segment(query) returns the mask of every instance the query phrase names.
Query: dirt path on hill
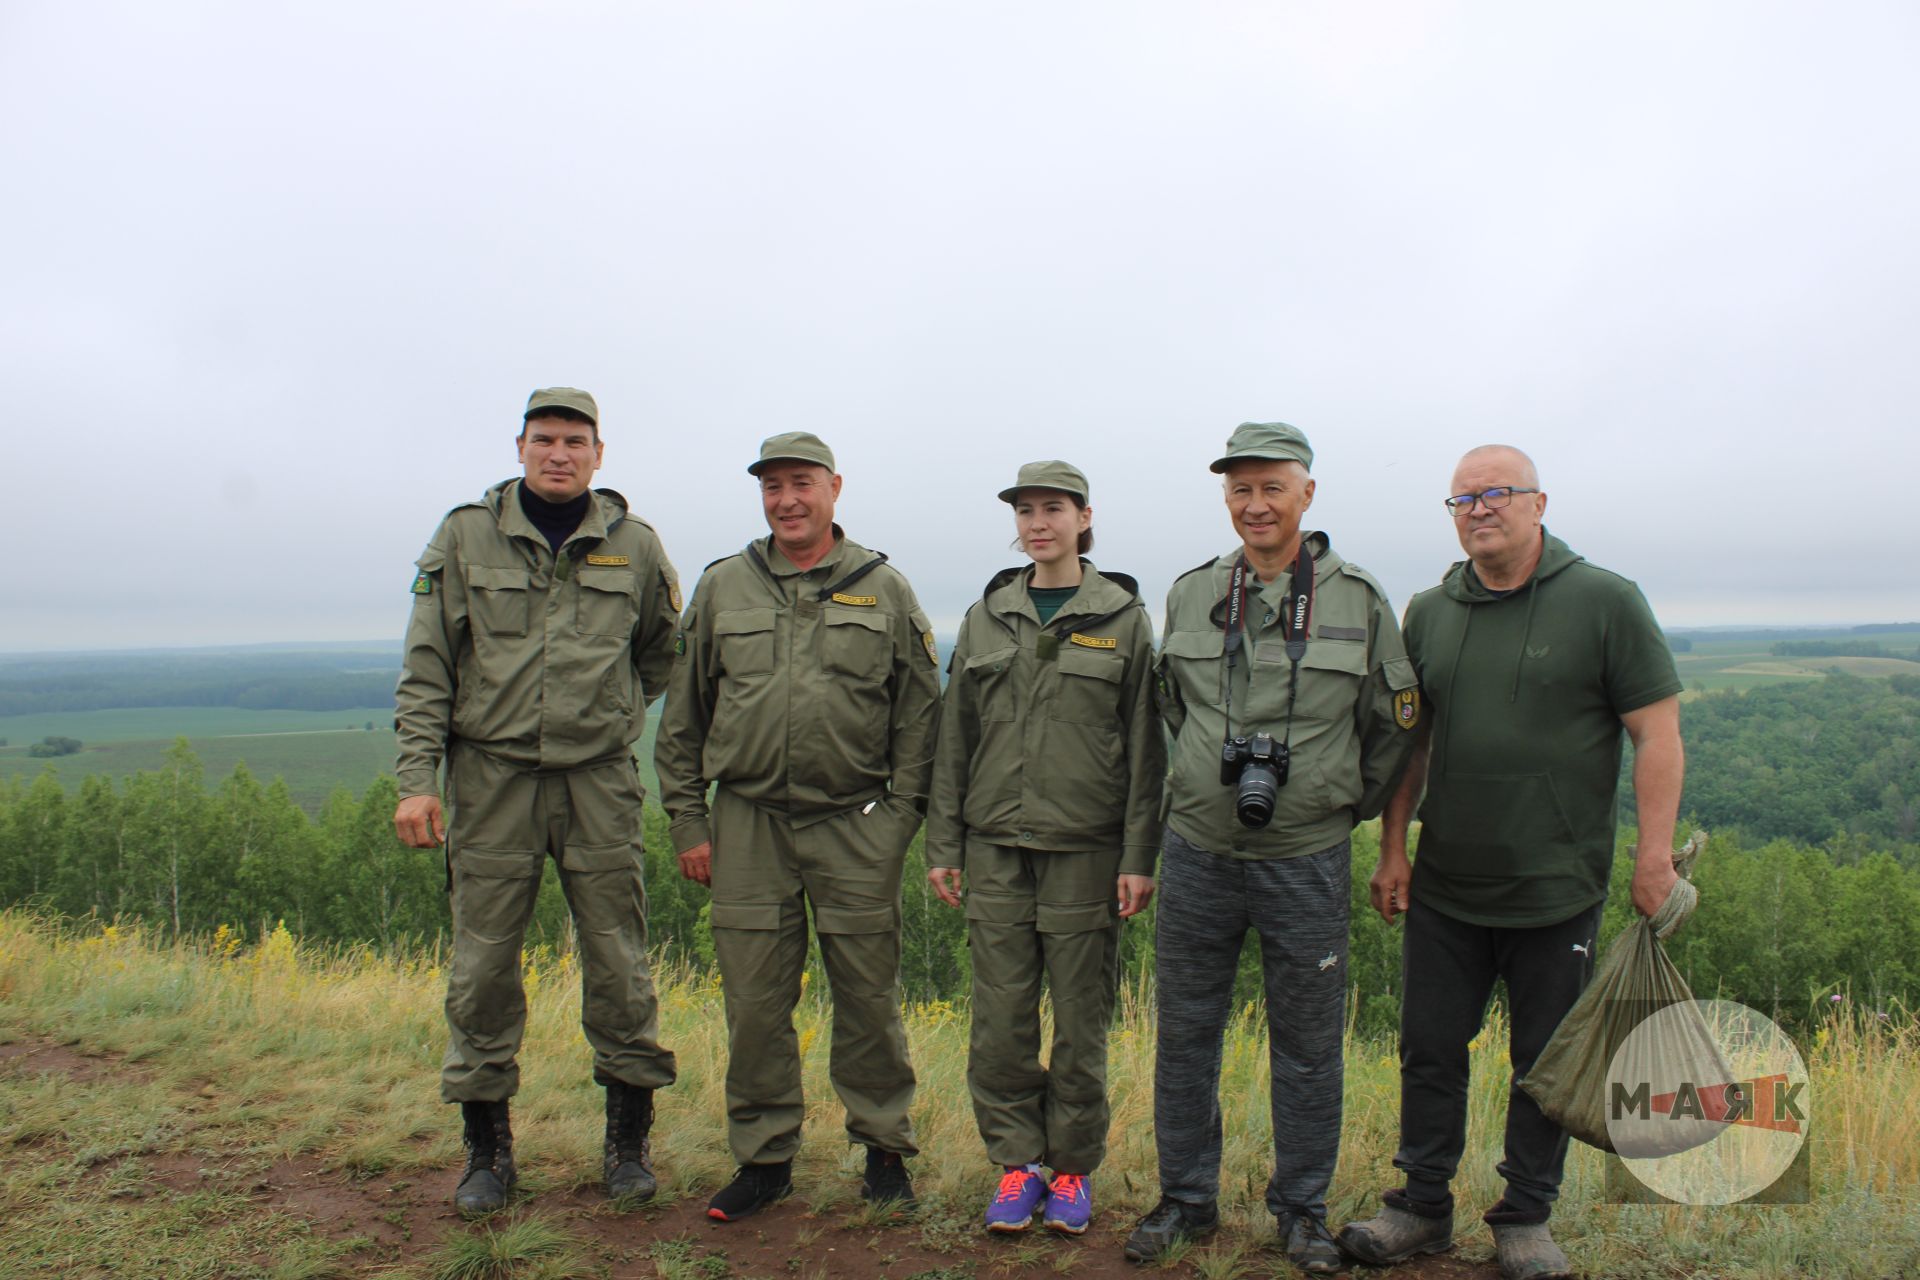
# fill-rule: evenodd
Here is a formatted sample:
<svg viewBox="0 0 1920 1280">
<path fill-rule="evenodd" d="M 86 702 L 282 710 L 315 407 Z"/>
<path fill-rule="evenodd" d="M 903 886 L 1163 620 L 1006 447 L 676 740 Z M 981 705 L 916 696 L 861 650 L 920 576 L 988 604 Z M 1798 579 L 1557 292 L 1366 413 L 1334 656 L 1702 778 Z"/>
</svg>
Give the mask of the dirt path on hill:
<svg viewBox="0 0 1920 1280">
<path fill-rule="evenodd" d="M 1293 1276 L 1270 1231 L 1255 1241 L 1231 1231 L 1174 1267 L 1140 1268 L 1125 1263 L 1120 1249 L 1132 1222 L 1102 1214 L 1086 1236 L 1072 1241 L 1034 1232 L 1022 1237 L 993 1237 L 959 1225 L 950 1234 L 907 1222 L 873 1225 L 859 1205 L 842 1202 L 815 1214 L 801 1194 L 740 1224 L 710 1222 L 701 1196 L 616 1214 L 595 1190 L 576 1189 L 515 1197 L 509 1218 L 535 1217 L 572 1235 L 587 1260 L 617 1280 L 757 1278 L 874 1277 L 889 1280 L 1023 1280 L 1066 1276 L 1081 1280 L 1139 1280 L 1154 1276 Z M 342 1260 L 344 1274 L 361 1275 L 420 1265 L 451 1233 L 482 1229 L 462 1222 L 450 1207 L 455 1170 L 403 1171 L 357 1180 L 309 1158 L 263 1162 L 242 1154 L 214 1157 L 157 1149 L 139 1155 L 157 1184 L 181 1193 L 217 1188 L 237 1192 L 259 1207 L 303 1219 L 329 1239 L 367 1242 Z M 27 1040 L 0 1045 L 0 1076 L 57 1074 L 83 1084 L 122 1068 L 111 1055 L 89 1055 L 54 1040 Z M 1442 1255 L 1381 1272 L 1360 1268 L 1346 1274 L 1362 1277 L 1391 1275 L 1399 1280 L 1499 1280 L 1496 1265 Z M 27 1157 L 47 1144 L 37 1141 L 19 1149 Z M 270 1267 L 276 1259 L 263 1255 L 250 1261 Z"/>
</svg>

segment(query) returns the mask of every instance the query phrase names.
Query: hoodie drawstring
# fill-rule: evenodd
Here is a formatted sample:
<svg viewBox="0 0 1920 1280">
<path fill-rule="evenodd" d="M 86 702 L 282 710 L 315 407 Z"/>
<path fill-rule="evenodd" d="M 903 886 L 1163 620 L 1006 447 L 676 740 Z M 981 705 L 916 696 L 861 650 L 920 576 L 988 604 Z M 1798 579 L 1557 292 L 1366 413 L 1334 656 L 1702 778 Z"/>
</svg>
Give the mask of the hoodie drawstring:
<svg viewBox="0 0 1920 1280">
<path fill-rule="evenodd" d="M 1522 665 L 1527 650 L 1538 582 L 1537 574 L 1528 582 L 1528 602 L 1520 645 L 1516 655 L 1509 700 L 1510 704 L 1517 702 L 1517 693 L 1521 675 Z"/>
</svg>

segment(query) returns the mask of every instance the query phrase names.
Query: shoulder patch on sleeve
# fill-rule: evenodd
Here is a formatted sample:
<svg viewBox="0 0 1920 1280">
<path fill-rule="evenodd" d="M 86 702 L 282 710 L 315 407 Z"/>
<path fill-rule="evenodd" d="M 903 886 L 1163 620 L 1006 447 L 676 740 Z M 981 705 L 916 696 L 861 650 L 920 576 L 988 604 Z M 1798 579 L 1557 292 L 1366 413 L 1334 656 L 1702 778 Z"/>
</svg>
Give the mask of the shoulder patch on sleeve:
<svg viewBox="0 0 1920 1280">
<path fill-rule="evenodd" d="M 1393 704 L 1395 721 L 1402 730 L 1412 730 L 1418 726 L 1420 715 L 1420 695 L 1418 689 L 1405 689 L 1394 693 Z"/>
<path fill-rule="evenodd" d="M 422 569 L 417 572 L 410 588 L 412 594 L 425 596 L 431 594 L 433 588 L 432 577 L 426 570 Z"/>
</svg>

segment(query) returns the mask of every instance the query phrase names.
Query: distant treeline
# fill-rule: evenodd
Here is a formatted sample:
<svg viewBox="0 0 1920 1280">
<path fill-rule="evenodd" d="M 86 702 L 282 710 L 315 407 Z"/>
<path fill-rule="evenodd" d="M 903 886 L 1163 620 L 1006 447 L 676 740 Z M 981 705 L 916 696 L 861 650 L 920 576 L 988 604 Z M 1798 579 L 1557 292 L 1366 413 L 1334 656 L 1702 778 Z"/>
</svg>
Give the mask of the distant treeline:
<svg viewBox="0 0 1920 1280">
<path fill-rule="evenodd" d="M 1857 640 L 1832 641 L 1824 640 L 1778 641 L 1771 646 L 1773 656 L 1822 658 L 1829 657 L 1881 657 L 1920 661 L 1920 648 L 1913 651 L 1888 650 L 1875 641 Z"/>
<path fill-rule="evenodd" d="M 1913 844 L 1920 829 L 1920 674 L 1868 679 L 1835 673 L 1820 680 L 1709 694 L 1684 703 L 1680 719 L 1687 760 L 1683 808 L 1713 833 L 1739 831 L 1754 840 L 1782 838 L 1817 846 L 1860 836 L 1920 866 L 1920 849 Z M 1631 752 L 1623 768 L 1622 803 L 1626 821 L 1632 821 Z"/>
<path fill-rule="evenodd" d="M 443 855 L 403 847 L 393 835 L 394 782 L 378 778 L 360 797 L 338 790 L 314 819 L 302 812 L 279 779 L 264 785 L 243 767 L 211 786 L 183 740 L 170 751 L 165 769 L 139 773 L 121 783 L 95 774 L 70 797 L 50 775 L 0 785 L 0 904 L 27 903 L 74 916 L 138 918 L 164 933 L 206 933 L 225 923 L 250 937 L 280 921 L 309 941 L 396 947 L 445 941 L 448 918 Z M 1763 842 L 1717 833 L 1696 873 L 1703 907 L 1668 949 L 1698 993 L 1743 1001 L 1789 1022 L 1800 1022 L 1816 1000 L 1841 991 L 1886 1010 L 1920 1003 L 1920 870 L 1898 860 L 1887 843 L 1855 834 L 1824 848 L 1783 840 Z M 903 875 L 903 983 L 910 999 L 963 999 L 971 984 L 964 915 L 941 906 L 927 890 L 917 837 Z M 1354 832 L 1350 989 L 1357 1026 L 1370 1037 L 1392 1035 L 1399 1015 L 1400 940 L 1366 905 L 1366 883 L 1377 858 L 1377 836 L 1371 823 Z M 661 811 L 649 804 L 644 816 L 651 941 L 669 958 L 703 969 L 713 964 L 706 891 L 679 876 Z M 566 911 L 553 874 L 544 877 L 528 942 L 567 945 Z M 1151 916 L 1125 928 L 1122 960 L 1129 978 L 1151 973 L 1154 963 Z M 1628 857 L 1617 858 L 1603 941 L 1630 918 Z M 1257 954 L 1243 955 L 1236 1001 L 1253 1001 L 1260 991 Z"/>
<path fill-rule="evenodd" d="M 259 710 L 337 710 L 390 705 L 400 668 L 395 654 L 390 652 L 347 654 L 206 653 L 25 659 L 0 662 L 0 716 L 122 708 L 228 706 Z"/>
<path fill-rule="evenodd" d="M 1670 634 L 1670 639 L 1684 638 L 1706 643 L 1736 642 L 1741 643 L 1772 642 L 1780 640 L 1812 639 L 1816 640 L 1875 635 L 1902 634 L 1920 637 L 1920 622 L 1864 624 L 1848 627 L 1792 628 L 1757 628 L 1742 630 L 1686 629 Z"/>
</svg>

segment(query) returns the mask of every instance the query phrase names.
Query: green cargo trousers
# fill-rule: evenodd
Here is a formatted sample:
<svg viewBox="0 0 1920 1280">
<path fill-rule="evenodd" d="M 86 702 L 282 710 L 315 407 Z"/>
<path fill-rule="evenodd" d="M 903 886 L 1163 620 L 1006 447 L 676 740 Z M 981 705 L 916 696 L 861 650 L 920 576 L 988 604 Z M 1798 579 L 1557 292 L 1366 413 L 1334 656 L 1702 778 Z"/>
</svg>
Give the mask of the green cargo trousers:
<svg viewBox="0 0 1920 1280">
<path fill-rule="evenodd" d="M 447 756 L 447 786 L 451 812 L 447 852 L 451 889 L 453 949 L 445 1007 L 450 1033 L 442 1074 L 442 1097 L 446 1102 L 495 1101 L 515 1095 L 519 1081 L 517 1058 L 528 1016 L 520 963 L 523 938 L 535 904 L 544 862 L 553 858 L 576 930 L 582 977 L 582 1026 L 593 1051 L 594 1080 L 659 1089 L 675 1081 L 675 1056 L 658 1044 L 658 1010 L 647 962 L 641 812 L 643 792 L 631 758 L 558 774 L 531 774 L 456 741 Z"/>
<path fill-rule="evenodd" d="M 973 976 L 973 1001 L 968 1078 L 976 1119 L 991 1162 L 1005 1167 L 1038 1162 L 1057 1172 L 1091 1174 L 1104 1158 L 1109 1121 L 1106 1087 L 1107 1044 L 1117 986 L 1120 931 L 1116 887 L 1121 851 L 1050 853 L 969 841 L 965 854 L 966 905 Z M 1040 1002 L 1043 979 L 1052 996 L 1054 1027 L 1048 1067 L 1040 1064 Z"/>
<path fill-rule="evenodd" d="M 804 1108 L 800 1054 L 792 1019 L 807 958 L 806 906 L 810 904 L 833 1002 L 829 1073 L 845 1111 L 848 1140 L 905 1155 L 917 1153 L 908 1112 L 915 1089 L 899 1002 L 902 858 L 920 819 L 910 805 L 886 799 L 799 827 L 734 795 L 722 784 L 712 799 L 711 921 L 729 1035 L 726 1094 L 731 1152 L 741 1166 L 791 1161 L 800 1145 Z"/>
</svg>

